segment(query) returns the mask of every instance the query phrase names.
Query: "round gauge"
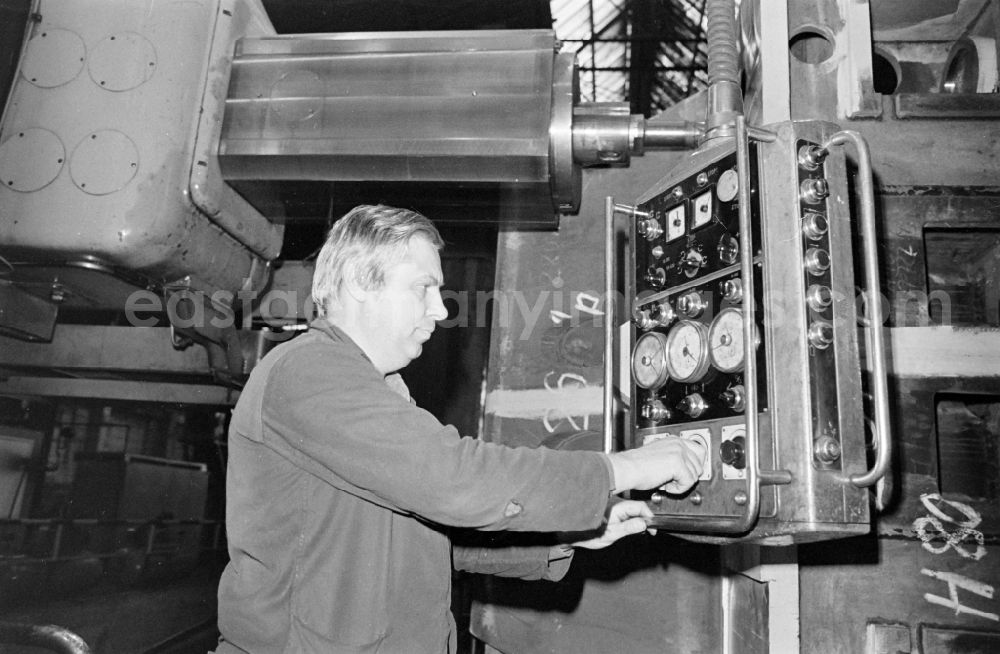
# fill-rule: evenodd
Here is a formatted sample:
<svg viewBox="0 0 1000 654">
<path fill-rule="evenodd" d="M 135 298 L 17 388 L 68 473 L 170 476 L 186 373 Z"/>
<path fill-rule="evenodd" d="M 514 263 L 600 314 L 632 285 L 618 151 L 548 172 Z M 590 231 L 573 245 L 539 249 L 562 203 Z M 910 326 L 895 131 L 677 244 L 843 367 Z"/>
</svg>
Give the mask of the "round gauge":
<svg viewBox="0 0 1000 654">
<path fill-rule="evenodd" d="M 632 372 L 637 385 L 642 388 L 651 389 L 660 388 L 667 380 L 666 359 L 666 347 L 667 337 L 658 332 L 649 332 L 642 335 L 637 341 L 632 354 Z"/>
<path fill-rule="evenodd" d="M 666 368 L 671 378 L 683 383 L 689 383 L 699 380 L 707 371 L 709 366 L 708 335 L 708 329 L 704 324 L 691 320 L 683 320 L 676 324 L 667 336 L 666 345 Z"/>
<path fill-rule="evenodd" d="M 741 311 L 735 308 L 728 308 L 721 311 L 714 319 L 709 329 L 710 354 L 711 364 L 720 371 L 728 373 L 738 372 L 743 369 L 745 352 L 744 344 L 743 319 Z"/>
<path fill-rule="evenodd" d="M 716 193 L 719 200 L 723 202 L 729 202 L 733 200 L 737 197 L 739 189 L 739 182 L 738 175 L 735 169 L 728 169 L 719 176 L 716 187 Z"/>
</svg>

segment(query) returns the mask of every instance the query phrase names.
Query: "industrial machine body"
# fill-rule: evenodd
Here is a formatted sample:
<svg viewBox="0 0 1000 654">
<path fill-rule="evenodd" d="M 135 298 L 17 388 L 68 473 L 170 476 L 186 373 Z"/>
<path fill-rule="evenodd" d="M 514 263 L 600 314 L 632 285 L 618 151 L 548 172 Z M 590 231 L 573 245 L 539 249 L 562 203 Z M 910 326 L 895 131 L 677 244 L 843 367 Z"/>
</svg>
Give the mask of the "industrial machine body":
<svg viewBox="0 0 1000 654">
<path fill-rule="evenodd" d="M 730 2 L 708 2 L 710 87 L 652 119 L 630 113 L 625 103 L 581 103 L 575 63 L 549 30 L 277 35 L 259 0 L 150 3 L 81 0 L 34 4 L 0 126 L 0 396 L 50 410 L 50 424 L 19 432 L 0 474 L 11 508 L 4 543 L 32 543 L 32 552 L 2 550 L 0 576 L 86 557 L 88 581 L 104 559 L 124 565 L 111 546 L 100 552 L 61 550 L 62 523 L 28 521 L 29 495 L 54 478 L 44 467 L 79 448 L 60 426 L 85 413 L 94 425 L 112 413 L 91 404 L 211 407 L 224 415 L 250 370 L 273 342 L 291 337 L 310 320 L 310 259 L 285 256 L 296 201 L 287 188 L 322 189 L 322 199 L 420 196 L 431 218 L 500 224 L 495 266 L 494 309 L 485 378 L 473 381 L 482 438 L 511 445 L 620 450 L 669 436 L 690 439 L 706 457 L 702 478 L 685 494 L 645 493 L 660 535 L 631 545 L 617 577 L 580 556 L 580 576 L 560 585 L 485 589 L 472 616 L 473 632 L 492 646 L 518 649 L 529 641 L 572 652 L 613 638 L 618 651 L 792 652 L 959 652 L 961 642 L 1000 647 L 996 601 L 1000 416 L 997 184 L 997 59 L 1000 12 L 996 0 L 964 0 L 903 10 L 897 1 L 742 2 L 737 16 Z M 188 525 L 148 523 L 146 547 L 130 551 L 140 567 L 182 540 L 185 565 L 201 531 Z M 268 294 L 281 294 L 283 310 L 274 312 Z M 874 83 L 889 70 L 896 84 Z"/>
</svg>

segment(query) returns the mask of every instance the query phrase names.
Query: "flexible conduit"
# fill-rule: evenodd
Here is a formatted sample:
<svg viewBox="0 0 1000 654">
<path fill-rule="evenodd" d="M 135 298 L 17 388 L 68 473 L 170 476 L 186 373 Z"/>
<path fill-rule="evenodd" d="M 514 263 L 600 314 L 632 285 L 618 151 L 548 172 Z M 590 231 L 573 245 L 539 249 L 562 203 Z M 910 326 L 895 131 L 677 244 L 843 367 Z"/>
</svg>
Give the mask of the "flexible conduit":
<svg viewBox="0 0 1000 654">
<path fill-rule="evenodd" d="M 737 29 L 735 0 L 708 0 L 706 5 L 708 70 L 709 85 L 708 94 L 708 114 L 706 120 L 706 131 L 702 143 L 721 136 L 732 136 L 735 131 L 735 118 L 743 113 L 743 101 L 740 84 L 738 34 Z"/>
</svg>

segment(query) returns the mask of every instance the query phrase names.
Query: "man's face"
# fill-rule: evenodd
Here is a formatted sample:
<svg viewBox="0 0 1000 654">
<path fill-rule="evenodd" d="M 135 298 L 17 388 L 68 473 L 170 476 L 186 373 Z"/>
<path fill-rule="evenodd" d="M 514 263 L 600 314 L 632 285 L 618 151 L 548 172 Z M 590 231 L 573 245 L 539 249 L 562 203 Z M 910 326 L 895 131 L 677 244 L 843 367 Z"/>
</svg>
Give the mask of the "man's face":
<svg viewBox="0 0 1000 654">
<path fill-rule="evenodd" d="M 362 316 L 365 342 L 367 346 L 363 348 L 379 370 L 386 374 L 402 368 L 420 355 L 423 343 L 429 339 L 437 321 L 448 317 L 441 296 L 443 276 L 439 254 L 425 237 L 418 235 L 410 239 L 405 256 L 386 270 L 384 287 L 369 293 Z"/>
</svg>

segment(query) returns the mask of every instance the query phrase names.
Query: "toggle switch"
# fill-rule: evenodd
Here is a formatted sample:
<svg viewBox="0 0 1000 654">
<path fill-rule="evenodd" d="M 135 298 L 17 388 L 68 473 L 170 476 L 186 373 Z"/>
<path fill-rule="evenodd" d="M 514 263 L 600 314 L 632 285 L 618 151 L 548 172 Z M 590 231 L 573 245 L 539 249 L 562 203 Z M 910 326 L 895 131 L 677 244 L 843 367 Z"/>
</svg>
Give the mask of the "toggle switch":
<svg viewBox="0 0 1000 654">
<path fill-rule="evenodd" d="M 800 188 L 800 196 L 803 201 L 809 204 L 817 204 L 826 199 L 829 195 L 829 185 L 826 179 L 820 178 L 809 178 L 802 181 Z"/>
<path fill-rule="evenodd" d="M 802 145 L 798 152 L 797 160 L 801 168 L 811 171 L 818 169 L 828 155 L 828 151 L 814 144 Z"/>
</svg>

